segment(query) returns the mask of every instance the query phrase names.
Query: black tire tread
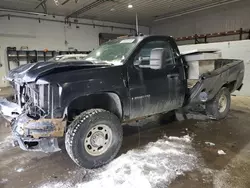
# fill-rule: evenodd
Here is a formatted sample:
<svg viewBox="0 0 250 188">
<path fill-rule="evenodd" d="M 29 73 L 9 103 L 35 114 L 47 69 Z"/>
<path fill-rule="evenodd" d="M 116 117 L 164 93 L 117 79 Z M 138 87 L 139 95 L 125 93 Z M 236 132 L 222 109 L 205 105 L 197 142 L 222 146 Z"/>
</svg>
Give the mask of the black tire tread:
<svg viewBox="0 0 250 188">
<path fill-rule="evenodd" d="M 78 166 L 82 167 L 86 167 L 86 164 L 83 164 L 79 156 L 72 150 L 74 150 L 73 146 L 73 142 L 75 134 L 84 122 L 88 119 L 99 113 L 108 113 L 111 115 L 115 115 L 110 112 L 103 109 L 92 109 L 85 111 L 76 117 L 73 122 L 69 125 L 68 130 L 65 137 L 65 144 L 66 150 L 68 153 L 70 157 Z M 104 163 L 100 164 L 96 164 L 96 166 L 89 166 L 86 168 L 95 168 L 104 165 L 108 163 L 114 158 L 113 156 L 116 156 L 119 151 L 120 147 L 113 153 L 112 157 L 109 160 Z M 121 133 L 120 137 L 121 136 L 122 138 L 122 127 L 120 131 Z"/>
<path fill-rule="evenodd" d="M 225 87 L 222 87 L 216 96 L 210 101 L 206 103 L 206 112 L 207 116 L 211 119 L 218 120 L 225 118 L 228 113 L 230 109 L 231 101 L 231 97 L 229 89 Z M 223 92 L 226 92 L 224 93 L 228 96 L 227 100 L 228 98 L 228 103 L 227 108 L 223 114 L 221 114 L 218 110 L 218 102 L 220 97 Z"/>
</svg>

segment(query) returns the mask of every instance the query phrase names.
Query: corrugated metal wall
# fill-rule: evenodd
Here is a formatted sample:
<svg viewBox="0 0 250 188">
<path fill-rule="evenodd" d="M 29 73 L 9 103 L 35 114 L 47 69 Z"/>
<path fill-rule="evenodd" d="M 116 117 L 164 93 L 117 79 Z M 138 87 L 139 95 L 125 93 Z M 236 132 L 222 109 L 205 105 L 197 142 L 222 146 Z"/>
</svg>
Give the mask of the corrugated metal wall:
<svg viewBox="0 0 250 188">
<path fill-rule="evenodd" d="M 165 20 L 160 22 L 155 22 L 150 31 L 154 34 L 161 34 L 170 35 L 176 37 L 181 37 L 188 36 L 196 34 L 205 34 L 210 33 L 227 31 L 234 30 L 238 30 L 241 28 L 246 29 L 250 29 L 250 0 L 241 0 L 241 1 L 234 3 L 194 13 L 174 18 Z M 239 40 L 239 36 L 232 36 L 228 37 L 224 37 L 208 39 L 208 42 L 215 42 L 229 40 Z M 185 41 L 178 44 L 187 44 L 194 43 L 194 41 Z M 248 36 L 244 34 L 243 39 Z"/>
</svg>

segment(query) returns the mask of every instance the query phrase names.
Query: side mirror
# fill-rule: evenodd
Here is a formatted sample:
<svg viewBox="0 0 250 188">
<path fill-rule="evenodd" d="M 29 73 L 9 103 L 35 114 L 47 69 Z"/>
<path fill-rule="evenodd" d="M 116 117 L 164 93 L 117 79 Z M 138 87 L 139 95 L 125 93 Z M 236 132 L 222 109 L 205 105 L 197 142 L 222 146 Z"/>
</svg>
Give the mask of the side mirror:
<svg viewBox="0 0 250 188">
<path fill-rule="evenodd" d="M 150 63 L 149 67 L 152 69 L 160 69 L 162 68 L 164 63 L 166 59 L 166 49 L 162 48 L 156 48 L 151 50 L 150 59 Z"/>
</svg>

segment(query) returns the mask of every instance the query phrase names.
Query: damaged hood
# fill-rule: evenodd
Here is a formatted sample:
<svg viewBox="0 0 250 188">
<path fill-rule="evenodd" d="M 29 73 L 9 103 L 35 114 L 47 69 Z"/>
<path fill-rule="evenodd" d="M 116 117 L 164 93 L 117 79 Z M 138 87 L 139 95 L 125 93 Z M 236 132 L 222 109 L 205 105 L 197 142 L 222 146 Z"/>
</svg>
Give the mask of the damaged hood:
<svg viewBox="0 0 250 188">
<path fill-rule="evenodd" d="M 16 82 L 20 84 L 25 83 L 34 82 L 40 77 L 44 75 L 52 72 L 56 70 L 57 72 L 64 71 L 68 71 L 76 69 L 94 68 L 96 67 L 111 66 L 111 65 L 104 63 L 95 63 L 88 61 L 74 61 L 70 62 L 45 62 L 33 63 L 22 65 L 10 71 L 8 75 L 6 77 L 7 80 L 12 82 Z"/>
</svg>

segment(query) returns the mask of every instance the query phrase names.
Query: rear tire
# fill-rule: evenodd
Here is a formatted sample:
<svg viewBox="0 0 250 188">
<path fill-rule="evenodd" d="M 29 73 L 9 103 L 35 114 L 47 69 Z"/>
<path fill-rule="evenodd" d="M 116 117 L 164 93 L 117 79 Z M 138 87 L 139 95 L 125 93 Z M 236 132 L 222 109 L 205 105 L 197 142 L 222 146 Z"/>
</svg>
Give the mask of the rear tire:
<svg viewBox="0 0 250 188">
<path fill-rule="evenodd" d="M 77 117 L 70 125 L 67 131 L 65 141 L 66 150 L 71 158 L 77 165 L 90 169 L 97 168 L 102 166 L 110 162 L 118 153 L 122 143 L 123 132 L 122 127 L 120 121 L 117 116 L 107 111 L 100 109 L 92 109 L 84 112 Z"/>
<path fill-rule="evenodd" d="M 224 119 L 227 115 L 230 109 L 231 103 L 231 95 L 229 89 L 225 87 L 221 88 L 217 95 L 210 101 L 206 104 L 206 112 L 210 119 L 221 120 L 219 119 Z"/>
</svg>

